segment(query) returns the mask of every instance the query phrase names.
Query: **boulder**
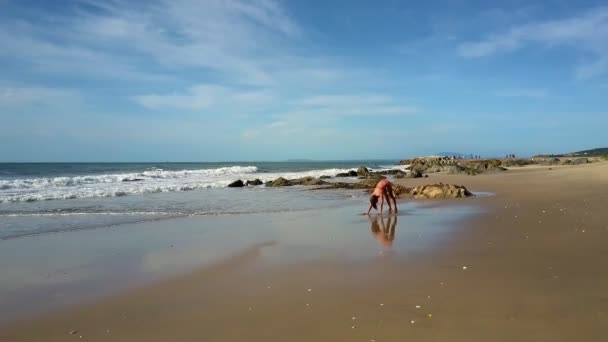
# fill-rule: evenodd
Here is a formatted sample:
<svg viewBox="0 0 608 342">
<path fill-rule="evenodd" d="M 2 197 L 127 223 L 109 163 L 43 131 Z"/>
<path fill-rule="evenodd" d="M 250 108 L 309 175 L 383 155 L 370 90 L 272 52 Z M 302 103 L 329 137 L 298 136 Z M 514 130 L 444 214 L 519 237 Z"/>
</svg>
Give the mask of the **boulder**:
<svg viewBox="0 0 608 342">
<path fill-rule="evenodd" d="M 422 177 L 422 173 L 418 170 L 412 170 L 409 175 L 410 178 L 420 178 Z"/>
<path fill-rule="evenodd" d="M 243 187 L 244 185 L 243 181 L 242 180 L 239 180 L 235 181 L 229 184 L 228 187 Z"/>
<path fill-rule="evenodd" d="M 357 184 L 364 188 L 375 188 L 378 183 L 381 179 L 382 178 L 369 178 L 359 181 Z"/>
<path fill-rule="evenodd" d="M 315 177 L 307 176 L 309 177 L 303 177 L 298 179 L 290 180 L 291 185 L 309 185 L 307 186 L 314 185 L 322 185 L 327 183 L 327 182 Z"/>
<path fill-rule="evenodd" d="M 403 173 L 405 172 L 399 169 L 391 169 L 389 170 L 385 170 L 373 172 L 373 174 L 386 175 L 394 175 Z"/>
<path fill-rule="evenodd" d="M 472 196 L 473 194 L 465 187 L 461 185 L 453 185 L 440 183 L 438 184 L 423 185 L 414 188 L 410 193 L 412 195 L 416 198 L 434 199 L 453 198 L 460 198 Z"/>
<path fill-rule="evenodd" d="M 350 171 L 342 173 L 339 173 L 335 176 L 338 177 L 357 177 L 357 171 L 354 170 L 350 170 Z"/>
<path fill-rule="evenodd" d="M 323 175 L 318 178 L 320 179 L 328 179 L 332 178 L 331 176 L 327 175 Z"/>
<path fill-rule="evenodd" d="M 369 169 L 364 166 L 360 166 L 356 172 L 359 177 L 366 176 L 369 174 Z"/>
<path fill-rule="evenodd" d="M 291 186 L 292 184 L 290 181 L 282 177 L 280 177 L 270 182 L 266 183 L 266 185 L 272 187 Z"/>
<path fill-rule="evenodd" d="M 473 160 L 465 162 L 462 166 L 465 168 L 465 172 L 470 175 L 474 175 L 486 172 L 491 172 L 504 171 L 507 169 L 501 166 L 501 161 L 497 159 L 487 159 L 485 160 Z"/>
<path fill-rule="evenodd" d="M 260 179 L 257 179 L 253 180 L 248 180 L 246 183 L 247 186 L 255 186 L 262 185 L 263 183 Z"/>
<path fill-rule="evenodd" d="M 126 178 L 121 181 L 123 182 L 133 182 L 144 181 L 144 179 L 140 178 Z"/>
</svg>

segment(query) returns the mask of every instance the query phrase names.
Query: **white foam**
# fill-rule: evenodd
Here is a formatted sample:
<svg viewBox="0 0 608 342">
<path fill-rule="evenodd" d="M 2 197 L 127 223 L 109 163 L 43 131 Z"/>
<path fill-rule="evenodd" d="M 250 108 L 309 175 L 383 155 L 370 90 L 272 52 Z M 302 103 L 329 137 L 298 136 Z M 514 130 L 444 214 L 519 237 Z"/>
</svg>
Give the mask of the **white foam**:
<svg viewBox="0 0 608 342">
<path fill-rule="evenodd" d="M 261 173 L 256 166 L 234 166 L 211 169 L 168 171 L 158 169 L 136 173 L 108 174 L 66 177 L 14 179 L 8 180 L 0 180 L 0 203 L 13 202 L 28 202 L 48 200 L 127 196 L 132 195 L 167 192 L 186 191 L 201 189 L 225 187 L 232 182 L 238 179 L 247 180 L 259 179 L 265 182 L 281 177 L 289 179 L 304 177 L 334 176 L 338 173 L 349 171 L 351 169 L 328 169 L 297 172 L 289 172 Z"/>
</svg>

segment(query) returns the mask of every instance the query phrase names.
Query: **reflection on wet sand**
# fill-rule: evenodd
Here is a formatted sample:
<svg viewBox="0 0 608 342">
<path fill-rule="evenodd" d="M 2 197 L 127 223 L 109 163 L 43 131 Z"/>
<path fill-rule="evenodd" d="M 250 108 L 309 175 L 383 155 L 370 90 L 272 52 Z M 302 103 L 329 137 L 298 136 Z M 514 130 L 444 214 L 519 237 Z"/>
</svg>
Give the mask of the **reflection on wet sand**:
<svg viewBox="0 0 608 342">
<path fill-rule="evenodd" d="M 371 231 L 373 236 L 378 242 L 381 246 L 387 249 L 391 248 L 394 240 L 397 222 L 397 215 L 392 215 L 388 214 L 387 217 L 383 217 L 383 215 L 367 215 L 370 221 L 371 227 Z"/>
</svg>

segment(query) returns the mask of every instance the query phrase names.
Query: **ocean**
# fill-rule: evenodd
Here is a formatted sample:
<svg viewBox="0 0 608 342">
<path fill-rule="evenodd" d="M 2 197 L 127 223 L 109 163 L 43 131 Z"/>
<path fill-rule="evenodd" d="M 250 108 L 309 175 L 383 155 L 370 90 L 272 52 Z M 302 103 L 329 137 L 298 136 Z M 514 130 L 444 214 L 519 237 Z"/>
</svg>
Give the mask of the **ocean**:
<svg viewBox="0 0 608 342">
<path fill-rule="evenodd" d="M 267 188 L 263 186 L 240 188 L 227 188 L 228 184 L 239 179 L 244 181 L 258 179 L 265 182 L 280 177 L 289 178 L 331 176 L 357 168 L 362 165 L 374 170 L 388 169 L 398 167 L 396 160 L 361 160 L 355 161 L 234 162 L 215 163 L 0 163 L 0 240 L 50 233 L 115 226 L 120 224 L 187 216 L 222 215 L 309 210 L 344 205 L 363 196 L 362 191 L 308 191 L 303 187 Z"/>
</svg>

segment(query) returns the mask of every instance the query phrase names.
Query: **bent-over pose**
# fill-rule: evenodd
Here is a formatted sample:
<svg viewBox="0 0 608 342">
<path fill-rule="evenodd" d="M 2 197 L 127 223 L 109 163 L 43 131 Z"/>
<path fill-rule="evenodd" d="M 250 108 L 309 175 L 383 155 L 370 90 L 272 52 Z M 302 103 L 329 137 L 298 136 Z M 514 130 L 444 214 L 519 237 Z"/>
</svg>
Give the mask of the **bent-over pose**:
<svg viewBox="0 0 608 342">
<path fill-rule="evenodd" d="M 391 201 L 392 198 L 395 209 L 395 212 L 397 212 L 396 198 L 393 191 L 392 187 L 392 183 L 386 179 L 384 179 L 378 182 L 370 198 L 370 205 L 368 210 L 368 214 L 370 213 L 372 208 L 377 209 L 377 203 L 380 198 L 380 213 L 382 213 L 385 197 L 388 197 L 387 201 L 389 208 L 389 212 L 393 211 L 392 210 Z"/>
</svg>

